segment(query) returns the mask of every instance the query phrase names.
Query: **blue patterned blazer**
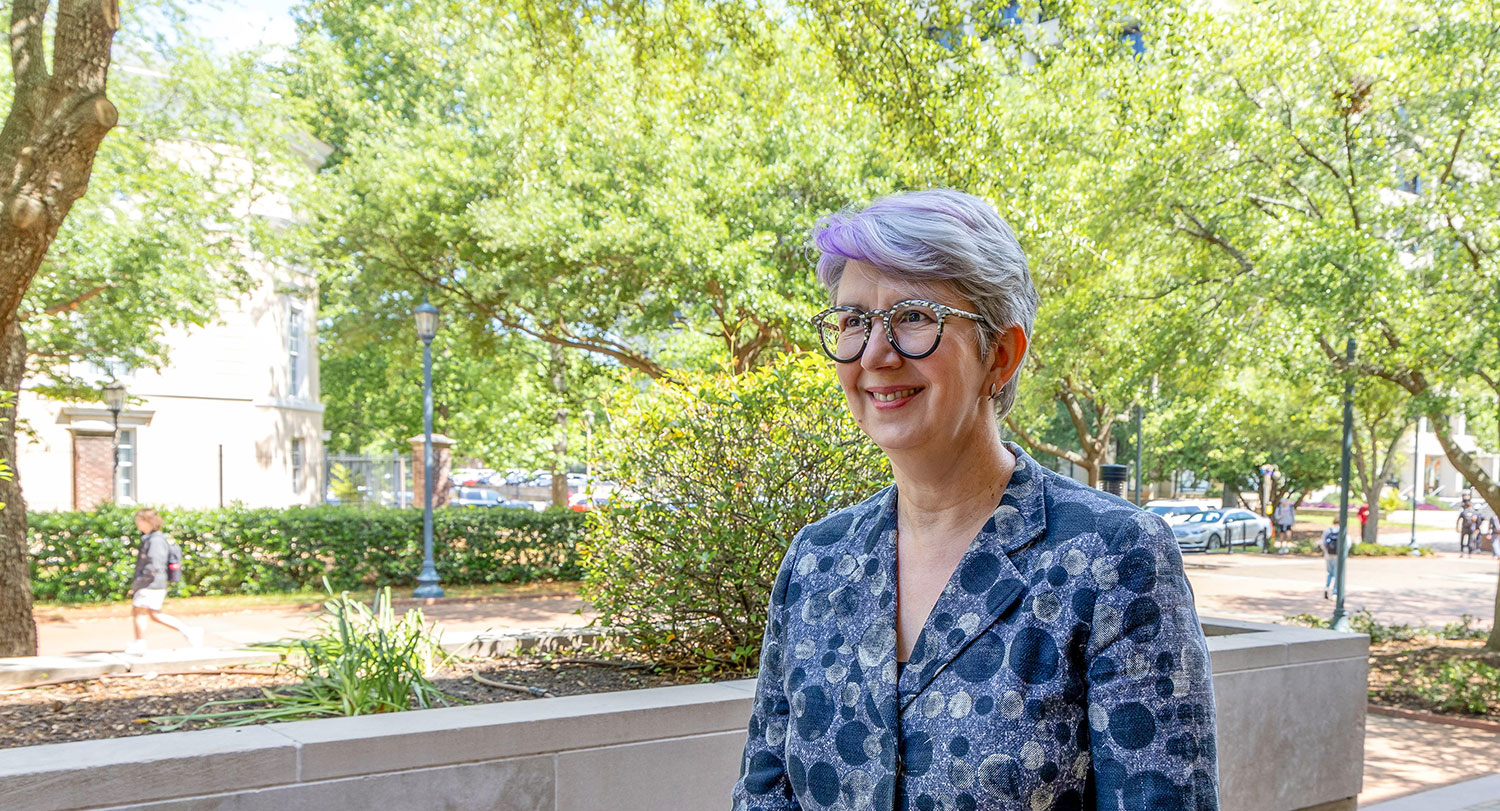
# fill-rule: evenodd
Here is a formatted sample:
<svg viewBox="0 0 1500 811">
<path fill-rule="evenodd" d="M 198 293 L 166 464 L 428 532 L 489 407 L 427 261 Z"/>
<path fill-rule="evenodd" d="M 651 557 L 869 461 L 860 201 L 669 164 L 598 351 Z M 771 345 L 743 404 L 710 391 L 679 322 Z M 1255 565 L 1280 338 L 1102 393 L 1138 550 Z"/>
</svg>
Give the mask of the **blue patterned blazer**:
<svg viewBox="0 0 1500 811">
<path fill-rule="evenodd" d="M 774 585 L 748 739 L 733 800 L 735 810 L 814 809 L 954 811 L 1072 809 L 1218 809 L 1215 715 L 1208 653 L 1174 536 L 1162 520 L 1123 501 L 1048 471 L 1010 443 L 1018 463 L 1000 504 L 969 548 L 932 610 L 905 666 L 898 669 L 895 646 L 895 539 L 897 494 L 894 486 L 801 530 L 789 548 Z"/>
</svg>

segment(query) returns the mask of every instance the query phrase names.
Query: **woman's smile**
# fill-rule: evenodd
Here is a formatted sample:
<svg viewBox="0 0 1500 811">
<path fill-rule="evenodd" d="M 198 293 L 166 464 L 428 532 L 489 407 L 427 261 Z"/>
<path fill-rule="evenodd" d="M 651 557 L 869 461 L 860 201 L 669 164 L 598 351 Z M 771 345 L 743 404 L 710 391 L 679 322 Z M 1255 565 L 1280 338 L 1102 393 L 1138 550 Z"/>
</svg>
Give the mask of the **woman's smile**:
<svg viewBox="0 0 1500 811">
<path fill-rule="evenodd" d="M 921 386 L 882 386 L 878 387 L 867 387 L 866 390 L 872 397 L 878 410 L 890 410 L 904 406 L 914 397 L 925 389 Z"/>
</svg>

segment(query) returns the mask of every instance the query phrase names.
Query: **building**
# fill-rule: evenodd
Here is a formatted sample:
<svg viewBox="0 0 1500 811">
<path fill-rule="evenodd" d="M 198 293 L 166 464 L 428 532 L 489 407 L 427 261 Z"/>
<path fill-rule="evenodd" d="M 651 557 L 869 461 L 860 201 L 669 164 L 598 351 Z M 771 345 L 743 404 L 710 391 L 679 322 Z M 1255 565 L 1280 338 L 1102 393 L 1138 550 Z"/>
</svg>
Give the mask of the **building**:
<svg viewBox="0 0 1500 811">
<path fill-rule="evenodd" d="M 323 483 L 323 407 L 320 402 L 316 328 L 318 296 L 316 276 L 306 270 L 282 265 L 255 254 L 243 246 L 251 287 L 247 294 L 221 300 L 218 319 L 204 328 L 168 329 L 163 338 L 169 350 L 166 366 L 159 371 L 75 366 L 71 372 L 98 385 L 102 396 L 91 402 L 62 402 L 41 398 L 27 381 L 18 396 L 17 469 L 28 510 L 84 510 L 110 500 L 123 504 L 207 508 L 237 503 L 271 507 L 320 503 Z M 290 202 L 277 195 L 264 195 L 236 213 L 284 225 L 291 222 Z M 163 152 L 191 163 L 218 149 L 197 144 L 163 144 Z M 117 417 L 105 406 L 102 389 L 114 379 L 124 384 L 129 400 Z M 307 166 L 315 166 L 327 153 L 326 145 L 299 145 Z"/>
<path fill-rule="evenodd" d="M 180 507 L 214 507 L 239 501 L 252 507 L 318 503 L 321 497 L 323 408 L 319 401 L 316 319 L 317 291 L 315 278 L 305 272 L 263 264 L 250 266 L 257 285 L 244 299 L 224 301 L 219 322 L 198 330 L 169 333 L 169 365 L 159 371 L 90 368 L 77 371 L 102 386 L 117 378 L 125 385 L 130 400 L 119 416 L 119 465 L 113 464 L 113 415 L 102 402 L 60 402 L 42 399 L 24 385 L 19 398 L 18 471 L 29 510 L 88 509 L 112 498 L 119 503 Z"/>
<path fill-rule="evenodd" d="M 1424 417 L 1415 431 L 1408 432 L 1399 446 L 1405 458 L 1405 464 L 1398 466 L 1399 489 L 1403 497 L 1411 497 L 1414 472 L 1422 471 L 1416 478 L 1416 497 L 1420 500 L 1432 498 L 1451 505 L 1458 503 L 1462 493 L 1470 484 L 1447 457 L 1436 436 Z M 1467 432 L 1466 419 L 1462 414 L 1451 417 L 1452 439 L 1459 448 L 1473 456 L 1477 465 L 1495 480 L 1500 482 L 1500 451 L 1488 449 L 1483 440 Z M 1412 454 L 1414 437 L 1417 443 L 1415 460 Z"/>
</svg>

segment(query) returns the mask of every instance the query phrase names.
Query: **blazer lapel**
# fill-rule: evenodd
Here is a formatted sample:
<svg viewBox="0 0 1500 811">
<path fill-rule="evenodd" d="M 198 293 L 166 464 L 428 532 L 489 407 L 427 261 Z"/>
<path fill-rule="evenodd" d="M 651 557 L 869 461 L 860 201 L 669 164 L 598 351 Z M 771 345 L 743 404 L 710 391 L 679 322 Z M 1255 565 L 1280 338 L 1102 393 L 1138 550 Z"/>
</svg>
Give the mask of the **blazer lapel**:
<svg viewBox="0 0 1500 811">
<path fill-rule="evenodd" d="M 983 632 L 1011 611 L 1027 590 L 1026 582 L 1008 555 L 1026 546 L 1047 530 L 1040 466 L 1013 443 L 1005 443 L 1016 459 L 1016 466 L 999 505 L 969 547 L 927 619 L 898 682 L 901 713 L 945 669 L 972 644 L 990 645 Z M 960 667 L 969 667 L 972 660 L 974 681 L 986 681 L 1006 655 L 1003 646 L 996 645 L 993 650 L 974 650 Z M 894 553 L 891 580 L 894 591 Z"/>
<path fill-rule="evenodd" d="M 858 600 L 857 619 L 850 629 L 848 640 L 853 649 L 851 665 L 858 665 L 862 678 L 866 705 L 864 709 L 873 724 L 895 731 L 898 714 L 897 704 L 895 611 L 896 607 L 895 534 L 896 489 L 890 486 L 883 494 L 869 520 L 857 522 L 846 536 L 852 548 L 848 550 L 870 574 L 844 586 L 856 589 Z M 894 771 L 894 760 L 889 766 Z"/>
</svg>

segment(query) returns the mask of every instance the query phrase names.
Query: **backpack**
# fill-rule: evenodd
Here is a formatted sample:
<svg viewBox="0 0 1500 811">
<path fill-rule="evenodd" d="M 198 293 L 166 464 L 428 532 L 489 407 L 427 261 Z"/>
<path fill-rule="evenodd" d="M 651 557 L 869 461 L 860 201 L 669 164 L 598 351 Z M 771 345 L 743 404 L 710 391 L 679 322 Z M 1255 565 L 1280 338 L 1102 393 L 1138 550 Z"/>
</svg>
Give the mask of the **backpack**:
<svg viewBox="0 0 1500 811">
<path fill-rule="evenodd" d="M 1337 555 L 1337 534 L 1324 534 L 1322 541 L 1323 548 L 1331 555 Z"/>
<path fill-rule="evenodd" d="M 182 577 L 182 563 L 183 557 L 181 548 L 174 540 L 167 538 L 168 551 L 167 562 L 167 580 L 169 584 L 181 582 Z"/>
</svg>

